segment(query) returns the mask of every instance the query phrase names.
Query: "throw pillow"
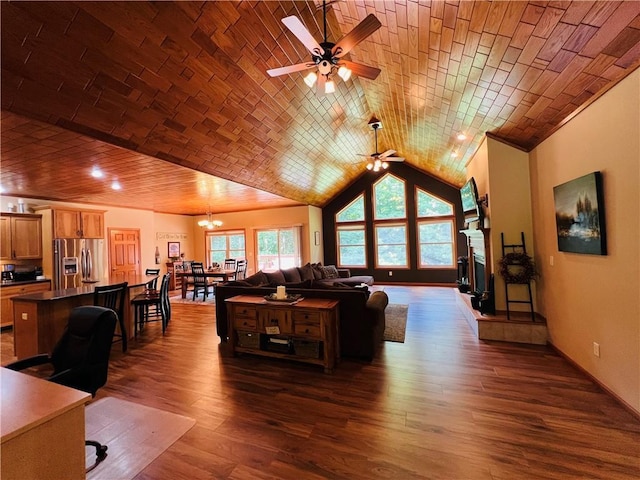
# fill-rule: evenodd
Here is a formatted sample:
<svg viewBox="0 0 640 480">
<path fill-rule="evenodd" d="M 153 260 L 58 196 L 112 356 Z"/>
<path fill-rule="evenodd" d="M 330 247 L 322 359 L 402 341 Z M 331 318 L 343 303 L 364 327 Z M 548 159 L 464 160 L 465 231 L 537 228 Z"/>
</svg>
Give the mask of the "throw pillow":
<svg viewBox="0 0 640 480">
<path fill-rule="evenodd" d="M 320 263 L 311 264 L 314 276 L 314 279 L 322 279 L 323 277 L 323 273 L 322 264 Z"/>
<path fill-rule="evenodd" d="M 302 281 L 302 279 L 300 275 L 300 273 L 297 267 L 292 267 L 294 268 L 286 269 L 282 270 L 282 272 L 287 283 L 288 282 L 298 282 Z"/>
<path fill-rule="evenodd" d="M 314 274 L 313 269 L 310 263 L 308 263 L 302 267 L 298 267 L 298 269 L 300 276 L 301 280 L 314 280 Z"/>
<path fill-rule="evenodd" d="M 339 278 L 339 274 L 335 266 L 333 265 L 328 265 L 330 266 L 326 266 L 322 267 L 323 274 L 323 278 L 328 279 L 330 279 Z"/>
<path fill-rule="evenodd" d="M 287 281 L 286 280 L 282 271 L 278 270 L 277 270 L 273 272 L 264 272 L 265 275 L 267 279 L 267 283 L 272 286 L 275 285 L 279 285 L 283 284 Z"/>
<path fill-rule="evenodd" d="M 267 285 L 269 282 L 265 274 L 265 273 L 260 270 L 254 274 L 244 279 L 245 282 L 252 286 L 256 286 Z"/>
</svg>

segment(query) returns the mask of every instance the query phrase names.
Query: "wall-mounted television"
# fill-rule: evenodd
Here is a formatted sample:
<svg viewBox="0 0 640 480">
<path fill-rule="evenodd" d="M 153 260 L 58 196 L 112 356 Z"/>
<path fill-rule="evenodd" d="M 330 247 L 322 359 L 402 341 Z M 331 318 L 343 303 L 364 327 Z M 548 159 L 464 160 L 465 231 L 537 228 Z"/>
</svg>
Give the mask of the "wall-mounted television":
<svg viewBox="0 0 640 480">
<path fill-rule="evenodd" d="M 460 191 L 463 212 L 466 222 L 478 220 L 482 218 L 482 208 L 479 201 L 476 183 L 472 176 L 462 187 Z"/>
</svg>

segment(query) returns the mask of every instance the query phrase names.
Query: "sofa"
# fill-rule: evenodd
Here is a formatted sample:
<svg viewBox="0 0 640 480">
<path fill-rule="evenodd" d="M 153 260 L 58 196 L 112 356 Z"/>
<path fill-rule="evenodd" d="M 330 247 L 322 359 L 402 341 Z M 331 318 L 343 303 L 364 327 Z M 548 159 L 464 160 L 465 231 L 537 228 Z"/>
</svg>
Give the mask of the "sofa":
<svg viewBox="0 0 640 480">
<path fill-rule="evenodd" d="M 385 309 L 388 304 L 388 297 L 385 292 L 377 291 L 370 294 L 368 288 L 350 286 L 340 282 L 322 282 L 328 279 L 307 279 L 300 282 L 281 282 L 270 280 L 267 272 L 259 272 L 241 281 L 233 281 L 217 285 L 215 291 L 217 333 L 223 343 L 228 341 L 227 306 L 225 300 L 236 295 L 255 295 L 264 296 L 276 292 L 277 285 L 285 285 L 288 294 L 299 294 L 307 298 L 327 298 L 339 300 L 340 336 L 340 344 L 341 356 L 369 360 L 373 359 L 382 341 L 385 327 Z M 271 278 L 281 278 L 274 274 Z"/>
</svg>

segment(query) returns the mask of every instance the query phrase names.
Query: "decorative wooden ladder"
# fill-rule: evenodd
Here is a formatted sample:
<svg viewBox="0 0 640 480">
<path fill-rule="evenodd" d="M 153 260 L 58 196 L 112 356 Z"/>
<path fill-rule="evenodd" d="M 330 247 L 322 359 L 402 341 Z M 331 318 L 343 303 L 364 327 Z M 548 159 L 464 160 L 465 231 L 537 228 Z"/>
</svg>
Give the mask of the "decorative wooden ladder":
<svg viewBox="0 0 640 480">
<path fill-rule="evenodd" d="M 507 315 L 507 319 L 510 320 L 510 304 L 515 303 L 524 304 L 528 304 L 530 308 L 531 320 L 535 323 L 535 317 L 532 294 L 531 285 L 530 281 L 524 282 L 509 282 L 505 277 L 505 292 Z M 521 232 L 521 244 L 505 244 L 504 237 L 504 232 L 501 232 L 501 236 L 502 254 L 504 258 L 507 253 L 519 253 L 518 250 L 522 253 L 527 254 L 526 249 L 524 232 Z M 528 293 L 528 300 L 510 300 L 509 295 L 509 285 L 526 285 Z M 512 263 L 508 265 L 518 266 L 518 263 Z"/>
</svg>

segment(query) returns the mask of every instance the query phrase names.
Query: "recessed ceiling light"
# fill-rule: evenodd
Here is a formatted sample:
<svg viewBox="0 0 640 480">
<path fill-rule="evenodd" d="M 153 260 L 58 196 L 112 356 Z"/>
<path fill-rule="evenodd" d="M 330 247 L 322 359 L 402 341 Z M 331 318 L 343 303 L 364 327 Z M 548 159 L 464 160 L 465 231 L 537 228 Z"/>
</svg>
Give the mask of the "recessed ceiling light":
<svg viewBox="0 0 640 480">
<path fill-rule="evenodd" d="M 467 138 L 465 134 L 463 133 L 458 133 L 456 138 L 458 139 L 456 140 L 462 141 L 466 139 Z"/>
<path fill-rule="evenodd" d="M 122 187 L 121 187 L 120 183 L 116 180 L 114 180 L 111 185 L 111 188 L 114 190 L 121 190 Z"/>
<path fill-rule="evenodd" d="M 458 156 L 458 152 L 457 151 L 453 151 L 452 153 L 451 151 L 451 157 L 456 157 Z"/>
<path fill-rule="evenodd" d="M 97 167 L 94 166 L 91 171 L 91 176 L 95 178 L 102 178 L 104 175 L 102 171 Z"/>
</svg>

